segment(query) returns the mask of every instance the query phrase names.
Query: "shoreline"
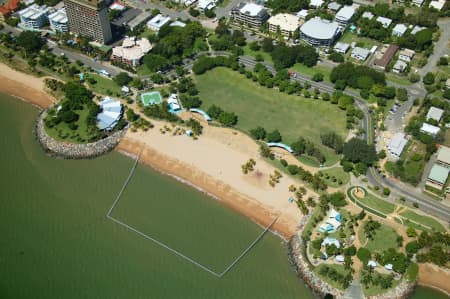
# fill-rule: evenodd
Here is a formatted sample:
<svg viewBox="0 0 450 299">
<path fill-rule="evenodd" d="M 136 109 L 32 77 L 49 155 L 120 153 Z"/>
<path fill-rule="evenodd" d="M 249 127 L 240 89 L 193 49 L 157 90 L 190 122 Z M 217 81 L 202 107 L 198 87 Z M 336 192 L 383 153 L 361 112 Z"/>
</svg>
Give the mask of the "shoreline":
<svg viewBox="0 0 450 299">
<path fill-rule="evenodd" d="M 432 288 L 449 296 L 450 296 L 450 270 L 439 267 L 436 265 L 428 263 L 419 264 L 418 283 L 419 285 L 427 287 Z"/>
</svg>

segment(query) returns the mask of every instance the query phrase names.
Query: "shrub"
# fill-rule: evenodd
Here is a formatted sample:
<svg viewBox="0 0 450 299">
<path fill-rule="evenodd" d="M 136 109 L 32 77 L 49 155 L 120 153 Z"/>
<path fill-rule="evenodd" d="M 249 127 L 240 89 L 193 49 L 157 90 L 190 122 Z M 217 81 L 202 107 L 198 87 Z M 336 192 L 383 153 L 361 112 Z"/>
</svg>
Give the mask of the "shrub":
<svg viewBox="0 0 450 299">
<path fill-rule="evenodd" d="M 299 170 L 299 169 L 297 165 L 290 164 L 292 165 L 288 165 L 287 168 L 288 172 L 292 175 L 294 175 L 298 174 Z"/>
<path fill-rule="evenodd" d="M 360 259 L 365 266 L 371 258 L 371 253 L 367 248 L 363 247 L 362 247 L 360 248 L 359 248 L 356 255 L 357 255 L 358 259 Z"/>
<path fill-rule="evenodd" d="M 282 159 L 281 158 L 280 162 L 283 167 L 285 167 L 289 164 L 288 163 L 286 160 Z"/>
</svg>

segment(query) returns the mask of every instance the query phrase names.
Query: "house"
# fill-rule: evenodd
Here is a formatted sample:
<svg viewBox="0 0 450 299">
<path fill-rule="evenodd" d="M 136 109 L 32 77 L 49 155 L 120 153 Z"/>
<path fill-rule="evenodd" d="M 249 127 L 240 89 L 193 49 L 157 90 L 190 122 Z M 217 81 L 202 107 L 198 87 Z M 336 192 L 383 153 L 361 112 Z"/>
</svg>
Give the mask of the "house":
<svg viewBox="0 0 450 299">
<path fill-rule="evenodd" d="M 164 25 L 168 25 L 169 22 L 170 24 L 171 18 L 168 16 L 164 16 L 161 14 L 159 14 L 157 15 L 147 22 L 147 27 L 151 30 L 158 32 Z"/>
<path fill-rule="evenodd" d="M 168 99 L 167 102 L 169 106 L 169 111 L 173 113 L 178 111 L 181 110 L 181 106 L 179 102 L 177 94 L 171 94 Z"/>
<path fill-rule="evenodd" d="M 309 6 L 313 8 L 318 8 L 322 6 L 324 2 L 323 0 L 310 0 L 310 2 Z"/>
<path fill-rule="evenodd" d="M 4 21 L 6 17 L 8 17 L 12 12 L 16 11 L 19 7 L 20 0 L 9 0 L 9 1 L 1 6 L 0 7 L 0 21 Z"/>
<path fill-rule="evenodd" d="M 387 28 L 391 25 L 392 21 L 392 19 L 380 16 L 378 16 L 376 20 L 377 21 L 382 24 L 383 28 Z"/>
<path fill-rule="evenodd" d="M 424 4 L 422 3 L 426 0 L 412 0 L 412 4 L 416 6 L 420 7 Z"/>
<path fill-rule="evenodd" d="M 300 38 L 309 44 L 315 46 L 325 46 L 330 47 L 339 36 L 341 34 L 341 30 L 338 23 L 322 19 L 318 17 L 314 17 L 303 24 L 300 28 Z"/>
<path fill-rule="evenodd" d="M 333 209 L 331 209 L 328 214 L 328 217 L 325 223 L 320 226 L 319 226 L 318 230 L 321 232 L 333 232 L 335 231 L 341 226 L 342 218 L 340 213 Z"/>
<path fill-rule="evenodd" d="M 330 3 L 329 3 L 327 7 L 329 11 L 333 12 L 334 13 L 338 11 L 341 7 L 342 6 L 338 3 L 336 2 L 332 2 Z"/>
<path fill-rule="evenodd" d="M 420 132 L 430 135 L 434 137 L 439 133 L 440 129 L 439 127 L 432 125 L 431 125 L 427 123 L 423 123 L 422 128 L 421 126 Z"/>
<path fill-rule="evenodd" d="M 393 265 L 391 264 L 387 264 L 383 266 L 385 267 L 384 268 L 389 271 L 392 271 L 393 269 Z"/>
<path fill-rule="evenodd" d="M 386 67 L 389 63 L 397 51 L 399 47 L 395 45 L 391 44 L 386 50 L 383 55 L 380 59 L 375 59 L 374 63 L 374 67 L 375 66 L 383 70 L 385 70 Z"/>
<path fill-rule="evenodd" d="M 403 73 L 406 69 L 408 65 L 404 61 L 398 60 L 397 60 L 392 69 L 393 72 L 396 73 Z"/>
<path fill-rule="evenodd" d="M 399 52 L 399 56 L 398 58 L 403 61 L 407 62 L 411 62 L 415 54 L 415 51 L 408 49 L 404 49 Z"/>
<path fill-rule="evenodd" d="M 437 158 L 436 163 L 440 165 L 445 167 L 450 168 L 450 148 L 445 146 L 441 146 L 438 151 L 437 154 Z"/>
<path fill-rule="evenodd" d="M 269 27 L 269 31 L 273 33 L 275 33 L 280 32 L 286 39 L 290 38 L 295 31 L 299 28 L 299 23 L 298 19 L 295 15 L 283 13 L 270 17 L 268 21 Z"/>
<path fill-rule="evenodd" d="M 363 13 L 361 17 L 364 18 L 368 19 L 370 20 L 374 18 L 374 14 L 373 14 L 369 11 L 367 11 Z"/>
<path fill-rule="evenodd" d="M 368 49 L 363 48 L 359 47 L 354 47 L 351 53 L 351 57 L 357 60 L 364 61 L 367 59 L 370 54 L 370 50 Z"/>
<path fill-rule="evenodd" d="M 337 42 L 334 47 L 334 51 L 338 53 L 345 54 L 348 50 L 350 47 L 351 46 L 347 43 L 339 42 Z"/>
<path fill-rule="evenodd" d="M 109 97 L 105 97 L 99 104 L 101 111 L 97 116 L 97 127 L 101 130 L 109 131 L 113 130 L 121 118 L 123 113 L 123 109 L 122 105 L 119 101 L 115 101 Z"/>
<path fill-rule="evenodd" d="M 112 50 L 111 60 L 126 64 L 132 67 L 136 67 L 136 66 L 140 65 L 142 58 L 146 54 L 152 49 L 152 45 L 150 43 L 148 39 L 144 38 L 139 39 L 135 37 L 126 37 L 123 42 L 121 46 L 115 46 Z"/>
<path fill-rule="evenodd" d="M 367 265 L 372 268 L 375 268 L 377 265 L 376 261 L 370 260 Z"/>
<path fill-rule="evenodd" d="M 394 157 L 399 158 L 403 151 L 408 141 L 406 138 L 405 134 L 401 132 L 397 133 L 393 136 L 388 144 L 388 153 Z"/>
<path fill-rule="evenodd" d="M 449 170 L 448 168 L 438 164 L 434 164 L 427 179 L 426 184 L 428 186 L 430 186 L 439 190 L 443 190 L 442 189 L 446 183 L 448 176 Z"/>
<path fill-rule="evenodd" d="M 68 20 L 66 12 L 64 8 L 62 8 L 48 15 L 48 17 L 50 24 L 51 29 L 56 32 L 68 32 Z"/>
<path fill-rule="evenodd" d="M 422 26 L 415 25 L 411 31 L 411 34 L 414 35 L 420 31 L 421 31 L 425 29 L 426 29 L 426 27 L 422 27 Z"/>
<path fill-rule="evenodd" d="M 350 21 L 351 19 L 354 15 L 356 11 L 354 6 L 344 6 L 338 11 L 335 17 L 335 21 L 343 25 L 347 25 Z"/>
<path fill-rule="evenodd" d="M 236 22 L 243 24 L 249 27 L 260 28 L 263 24 L 269 17 L 267 10 L 263 6 L 251 3 L 242 2 L 236 6 L 231 10 L 231 14 Z"/>
<path fill-rule="evenodd" d="M 34 4 L 18 12 L 20 19 L 20 27 L 26 30 L 35 30 L 39 29 L 48 23 L 48 15 L 50 11 L 49 7 L 45 5 L 39 6 L 38 4 Z"/>
<path fill-rule="evenodd" d="M 342 255 L 337 255 L 335 258 L 336 261 L 340 263 L 343 263 L 345 261 L 345 257 Z"/>
<path fill-rule="evenodd" d="M 444 6 L 446 2 L 446 0 L 434 0 L 430 2 L 429 7 L 432 7 L 440 11 Z"/>
<path fill-rule="evenodd" d="M 199 0 L 197 6 L 198 10 L 202 13 L 203 13 L 208 10 L 210 10 L 216 7 L 216 5 L 215 1 L 209 0 Z"/>
<path fill-rule="evenodd" d="M 438 122 L 438 123 L 440 122 L 444 112 L 444 110 L 435 107 L 431 107 L 428 111 L 428 112 L 426 116 L 426 121 L 432 119 Z"/>
<path fill-rule="evenodd" d="M 396 24 L 393 29 L 392 31 L 392 35 L 398 37 L 400 37 L 404 35 L 408 28 L 406 25 L 402 24 Z"/>
<path fill-rule="evenodd" d="M 304 9 L 301 10 L 296 14 L 297 18 L 301 19 L 305 19 L 306 18 L 308 14 L 308 10 Z"/>
<path fill-rule="evenodd" d="M 330 245 L 328 246 L 332 245 L 337 246 L 335 247 L 340 248 L 340 244 L 339 240 L 338 240 L 335 238 L 329 237 L 327 237 L 322 241 L 321 246 L 326 247 L 324 246 Z"/>
</svg>

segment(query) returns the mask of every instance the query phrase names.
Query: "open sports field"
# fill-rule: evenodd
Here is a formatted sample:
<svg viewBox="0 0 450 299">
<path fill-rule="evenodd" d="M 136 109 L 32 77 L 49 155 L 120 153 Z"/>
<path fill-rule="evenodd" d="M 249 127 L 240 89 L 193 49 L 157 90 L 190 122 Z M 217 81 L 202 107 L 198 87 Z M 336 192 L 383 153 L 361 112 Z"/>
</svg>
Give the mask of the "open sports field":
<svg viewBox="0 0 450 299">
<path fill-rule="evenodd" d="M 216 68 L 204 74 L 196 77 L 197 86 L 200 92 L 200 98 L 203 102 L 202 108 L 206 110 L 214 104 L 227 111 L 235 112 L 239 118 L 237 128 L 247 132 L 258 126 L 262 126 L 269 132 L 275 129 L 279 130 L 285 143 L 290 144 L 301 136 L 313 141 L 326 155 L 327 161 L 326 165 L 334 164 L 339 159 L 330 148 L 322 146 L 320 139 L 320 133 L 333 131 L 345 138 L 348 132 L 345 121 L 345 112 L 330 103 L 312 99 L 305 99 L 301 97 L 281 93 L 277 90 L 263 87 L 240 74 L 226 68 Z"/>
<path fill-rule="evenodd" d="M 152 105 L 155 104 L 159 104 L 162 102 L 162 98 L 159 92 L 155 91 L 154 92 L 150 92 L 141 94 L 141 100 L 144 106 Z"/>
<path fill-rule="evenodd" d="M 383 224 L 382 223 L 380 228 L 376 230 L 376 233 L 373 240 L 368 240 L 365 235 L 363 231 L 363 226 L 360 226 L 358 233 L 361 241 L 364 246 L 372 252 L 380 252 L 380 253 L 389 248 L 398 248 L 396 240 L 398 236 L 394 229 Z M 363 243 L 366 242 L 368 243 Z"/>
</svg>

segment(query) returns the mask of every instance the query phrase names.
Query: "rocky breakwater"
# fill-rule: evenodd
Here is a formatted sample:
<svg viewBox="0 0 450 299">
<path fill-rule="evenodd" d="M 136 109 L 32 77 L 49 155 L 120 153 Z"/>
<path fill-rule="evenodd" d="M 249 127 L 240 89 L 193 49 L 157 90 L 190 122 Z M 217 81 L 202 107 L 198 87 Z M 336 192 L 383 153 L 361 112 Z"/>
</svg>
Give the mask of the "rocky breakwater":
<svg viewBox="0 0 450 299">
<path fill-rule="evenodd" d="M 95 158 L 113 150 L 117 145 L 122 137 L 125 133 L 125 129 L 114 133 L 108 137 L 92 143 L 80 144 L 70 143 L 58 141 L 48 135 L 45 129 L 44 120 L 47 114 L 45 110 L 40 113 L 36 122 L 34 130 L 36 135 L 36 137 L 44 151 L 49 155 L 66 159 L 82 159 Z"/>
<path fill-rule="evenodd" d="M 414 291 L 417 284 L 417 282 L 416 281 L 412 282 L 408 282 L 406 279 L 402 279 L 404 280 L 398 285 L 394 288 L 385 293 L 378 295 L 368 297 L 371 299 L 406 299 L 411 297 Z"/>
<path fill-rule="evenodd" d="M 322 298 L 328 295 L 332 295 L 334 299 L 344 298 L 344 294 L 339 290 L 333 287 L 324 281 L 320 278 L 312 271 L 312 267 L 313 267 L 307 259 L 305 252 L 306 248 L 306 244 L 304 244 L 301 237 L 301 233 L 304 227 L 312 215 L 310 214 L 301 220 L 297 234 L 292 237 L 288 245 L 289 247 L 289 256 L 291 264 L 293 265 L 296 271 L 298 276 L 312 289 L 312 291 Z"/>
</svg>

